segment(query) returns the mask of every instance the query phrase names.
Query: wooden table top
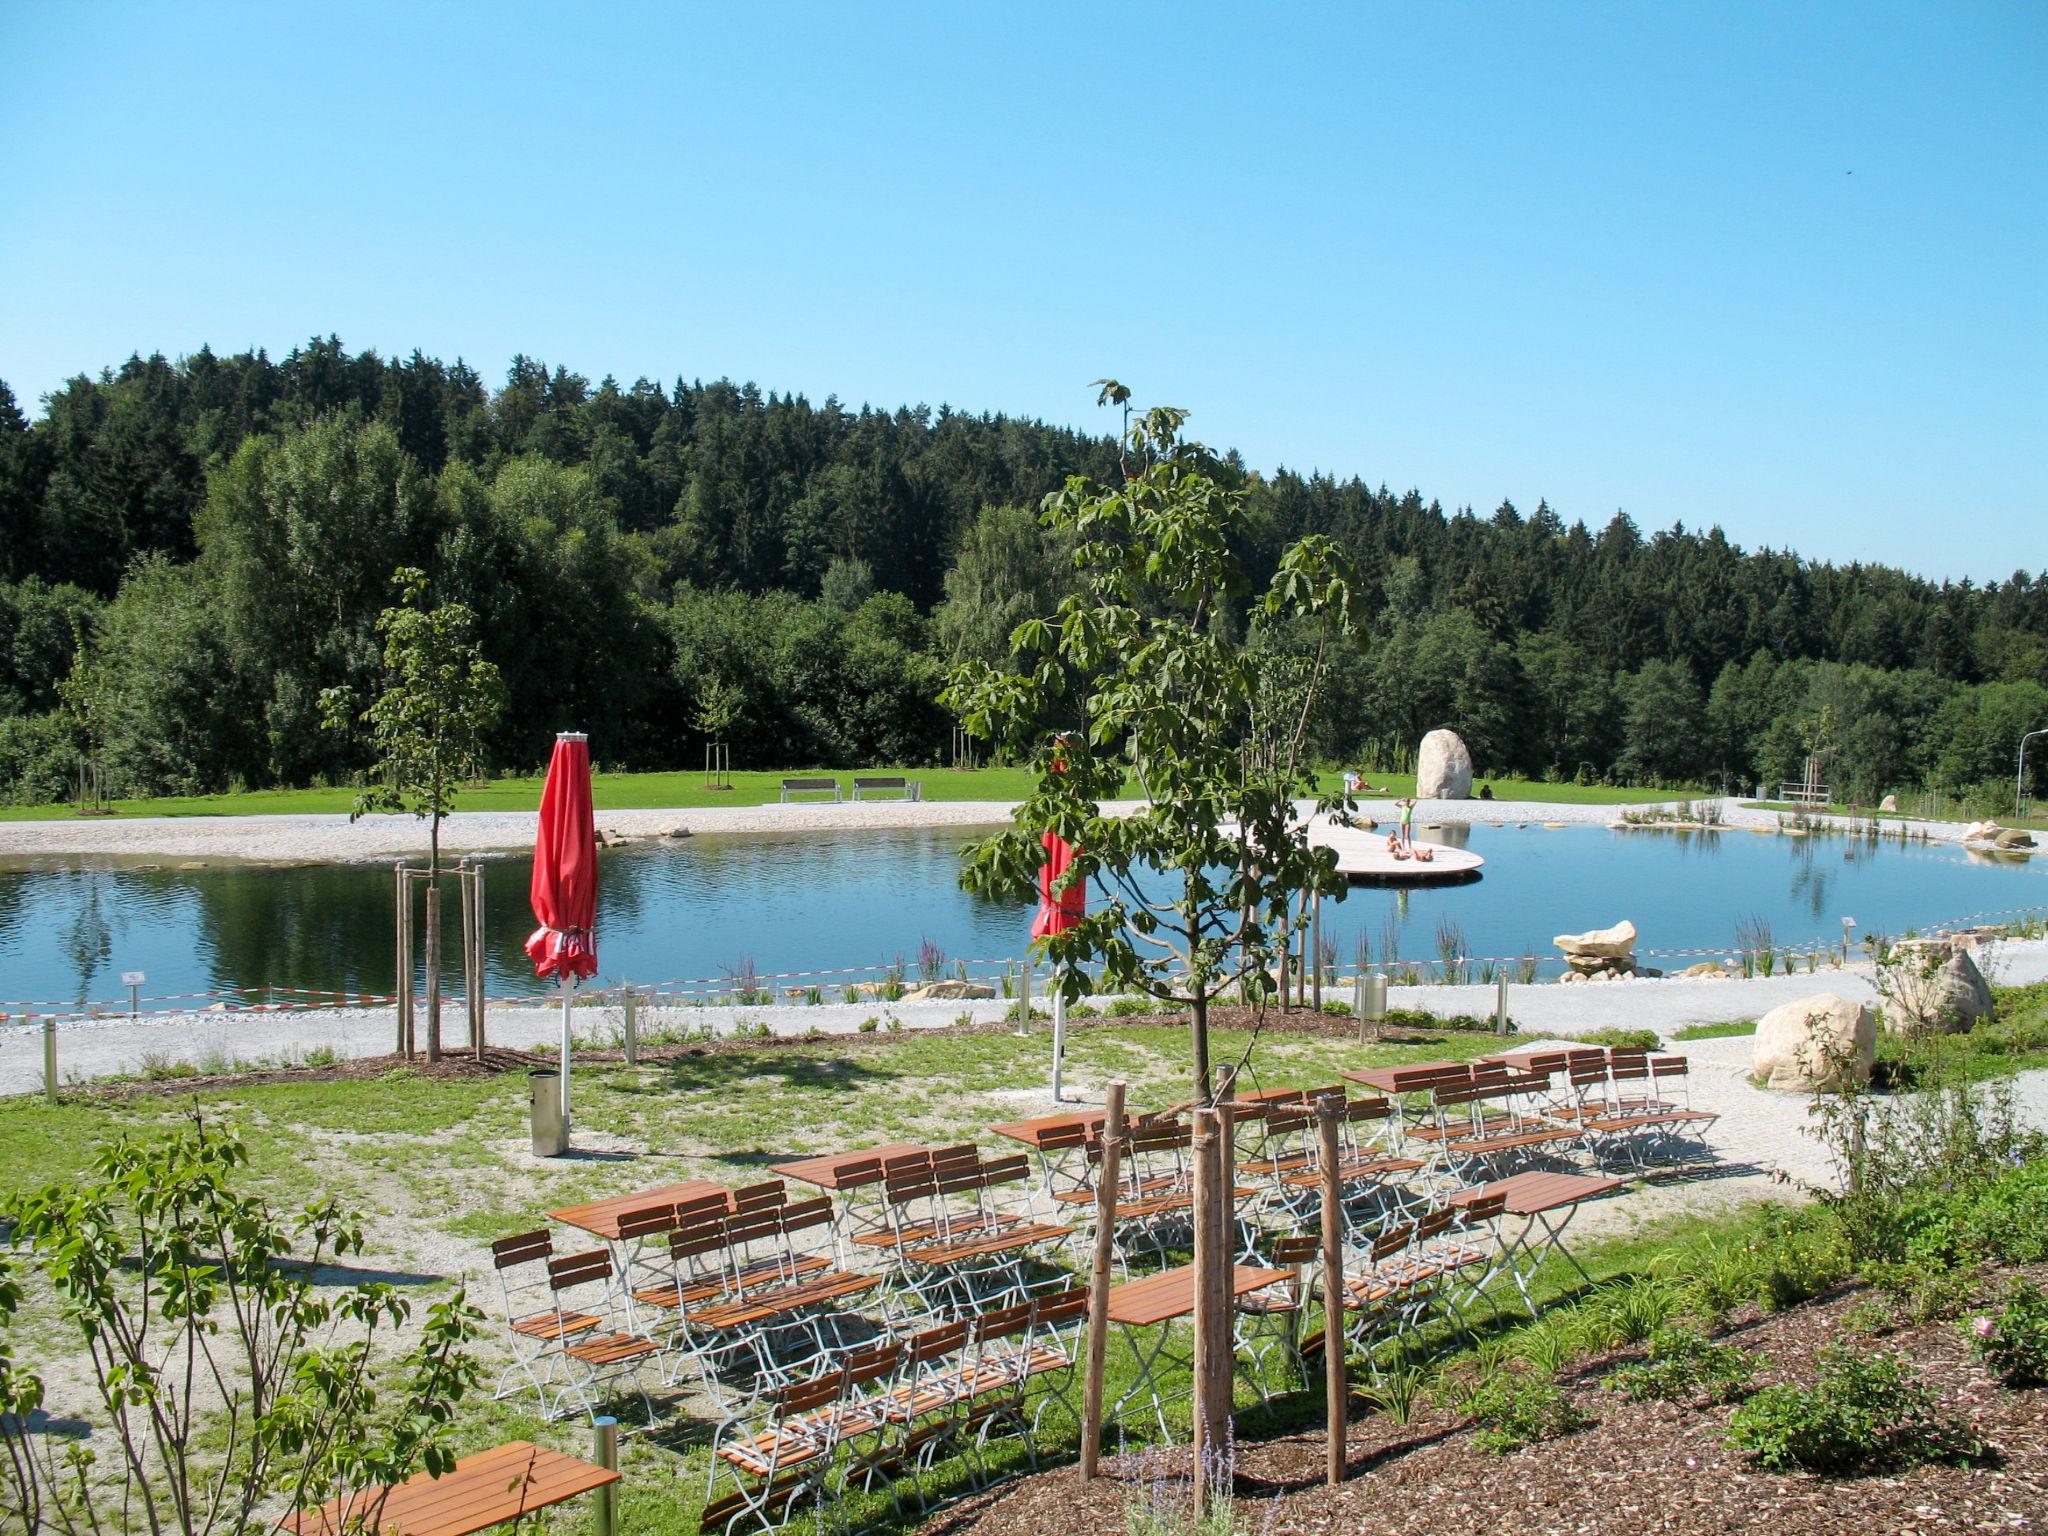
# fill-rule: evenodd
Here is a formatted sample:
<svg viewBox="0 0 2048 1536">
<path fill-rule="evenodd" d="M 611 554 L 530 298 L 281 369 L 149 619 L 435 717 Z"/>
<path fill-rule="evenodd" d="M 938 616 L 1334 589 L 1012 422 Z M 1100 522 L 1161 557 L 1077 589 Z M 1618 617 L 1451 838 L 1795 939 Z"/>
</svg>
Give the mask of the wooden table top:
<svg viewBox="0 0 2048 1536">
<path fill-rule="evenodd" d="M 1381 1093 L 1405 1092 L 1428 1082 L 1434 1074 L 1440 1074 L 1448 1070 L 1464 1071 L 1465 1063 L 1447 1062 L 1414 1063 L 1340 1072 L 1339 1076 L 1372 1088 Z"/>
<path fill-rule="evenodd" d="M 771 1172 L 832 1191 L 840 1188 L 840 1176 L 847 1167 L 864 1162 L 916 1154 L 928 1154 L 934 1149 L 920 1144 L 893 1144 L 861 1150 L 820 1155 L 771 1166 Z"/>
<path fill-rule="evenodd" d="M 1076 1127 L 1096 1128 L 1106 1120 L 1106 1110 L 1094 1109 L 988 1126 L 990 1132 L 1022 1143 L 1035 1149 L 1039 1148 L 1046 1133 Z"/>
<path fill-rule="evenodd" d="M 1191 1315 L 1194 1309 L 1194 1266 L 1190 1264 L 1117 1285 L 1108 1292 L 1108 1319 L 1130 1326 L 1147 1326 Z M 1234 1265 L 1232 1285 L 1233 1295 L 1241 1296 L 1293 1278 L 1291 1272 L 1245 1265 Z"/>
<path fill-rule="evenodd" d="M 1603 1047 L 1555 1047 L 1544 1049 L 1524 1049 L 1491 1055 L 1479 1059 L 1485 1062 L 1502 1064 L 1518 1071 L 1529 1072 L 1531 1060 L 1537 1056 L 1558 1057 L 1572 1055 L 1581 1056 L 1590 1059 L 1596 1055 L 1604 1059 L 1610 1054 Z"/>
<path fill-rule="evenodd" d="M 715 1194 L 730 1196 L 727 1187 L 709 1180 L 697 1179 L 549 1211 L 554 1220 L 585 1230 L 608 1241 L 619 1239 L 618 1221 L 621 1215 L 651 1206 L 684 1202 Z"/>
<path fill-rule="evenodd" d="M 1531 1216 L 1602 1196 L 1622 1187 L 1624 1181 L 1616 1178 L 1543 1171 L 1528 1171 L 1459 1192 L 1450 1197 L 1450 1203 L 1462 1206 L 1480 1198 L 1496 1194 L 1506 1194 L 1506 1213 L 1519 1216 Z"/>
<path fill-rule="evenodd" d="M 362 1512 L 372 1499 L 358 1493 L 347 1529 L 385 1536 L 467 1536 L 619 1481 L 622 1474 L 525 1441 L 515 1441 L 457 1461 L 450 1471 L 439 1478 L 415 1477 L 393 1487 L 375 1523 L 360 1524 Z M 281 1528 L 301 1536 L 341 1536 L 342 1501 L 338 1499 L 316 1508 L 297 1512 L 280 1522 Z"/>
</svg>

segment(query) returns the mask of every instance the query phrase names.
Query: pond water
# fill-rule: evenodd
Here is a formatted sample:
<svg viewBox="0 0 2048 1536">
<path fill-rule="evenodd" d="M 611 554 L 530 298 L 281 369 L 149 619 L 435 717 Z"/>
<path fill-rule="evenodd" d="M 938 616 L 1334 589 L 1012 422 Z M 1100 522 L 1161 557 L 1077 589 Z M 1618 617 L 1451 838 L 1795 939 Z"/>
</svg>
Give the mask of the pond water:
<svg viewBox="0 0 2048 1536">
<path fill-rule="evenodd" d="M 1844 915 L 1868 931 L 1896 933 L 1980 914 L 2048 906 L 2048 861 L 1995 862 L 1948 845 L 1873 844 L 1860 839 L 1531 827 L 1445 827 L 1422 835 L 1470 847 L 1487 859 L 1484 877 L 1466 885 L 1407 891 L 1361 886 L 1324 910 L 1325 941 L 1348 969 L 1365 941 L 1375 962 L 1393 948 L 1404 961 L 1435 962 L 1440 922 L 1457 924 L 1466 955 L 1552 954 L 1551 935 L 1634 919 L 1645 951 L 1728 949 L 1742 920 L 1761 916 L 1781 945 L 1839 942 Z M 872 975 L 901 955 L 912 973 L 927 938 L 953 961 L 995 962 L 1024 952 L 1031 904 L 980 900 L 958 889 L 956 852 L 969 832 L 950 829 L 702 837 L 608 852 L 601 861 L 599 944 L 603 980 L 715 979 L 749 965 L 759 974 L 859 968 Z M 392 879 L 388 865 L 151 867 L 75 860 L 0 870 L 0 1007 L 122 1000 L 121 972 L 146 971 L 148 996 L 270 986 L 384 992 L 392 986 Z M 526 904 L 529 860 L 509 857 L 486 861 L 488 975 L 494 997 L 538 990 L 520 946 L 533 926 Z"/>
</svg>

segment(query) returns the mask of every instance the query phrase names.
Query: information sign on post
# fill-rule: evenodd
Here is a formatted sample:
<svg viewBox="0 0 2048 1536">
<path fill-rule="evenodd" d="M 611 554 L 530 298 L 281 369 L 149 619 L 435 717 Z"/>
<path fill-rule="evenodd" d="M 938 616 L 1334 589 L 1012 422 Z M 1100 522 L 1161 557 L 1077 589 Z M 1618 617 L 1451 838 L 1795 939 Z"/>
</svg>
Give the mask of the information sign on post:
<svg viewBox="0 0 2048 1536">
<path fill-rule="evenodd" d="M 137 971 L 127 971 L 122 974 L 122 983 L 129 990 L 131 1016 L 139 1015 L 139 990 L 146 980 L 145 972 Z"/>
</svg>

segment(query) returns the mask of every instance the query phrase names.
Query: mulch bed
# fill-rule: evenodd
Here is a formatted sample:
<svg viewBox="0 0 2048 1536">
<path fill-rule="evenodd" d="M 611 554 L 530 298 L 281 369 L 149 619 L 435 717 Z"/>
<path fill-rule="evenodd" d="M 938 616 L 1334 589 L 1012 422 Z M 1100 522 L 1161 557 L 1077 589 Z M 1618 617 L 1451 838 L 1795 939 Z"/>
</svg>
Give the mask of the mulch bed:
<svg viewBox="0 0 2048 1536">
<path fill-rule="evenodd" d="M 1320 1432 L 1237 1445 L 1237 1530 L 1266 1536 L 1369 1531 L 1378 1536 L 1434 1536 L 1471 1532 L 1707 1535 L 1767 1531 L 1779 1536 L 2039 1529 L 2048 1519 L 2048 1390 L 2010 1391 L 1977 1364 L 1953 1322 L 1918 1325 L 1875 1337 L 1844 1333 L 1840 1314 L 1870 1292 L 1851 1286 L 1836 1295 L 1775 1316 L 1738 1318 L 1728 1340 L 1766 1357 L 1756 1383 L 1812 1380 L 1814 1351 L 1837 1338 L 1904 1356 L 1940 1394 L 1942 1411 L 1964 1417 L 1997 1454 L 1986 1466 L 1923 1466 L 1890 1474 L 1838 1479 L 1762 1472 L 1724 1441 L 1731 1406 L 1634 1404 L 1598 1384 L 1608 1366 L 1640 1356 L 1624 1350 L 1573 1371 L 1571 1397 L 1597 1421 L 1588 1430 L 1497 1457 L 1476 1449 L 1468 1422 L 1422 1403 L 1406 1427 L 1372 1414 L 1351 1425 L 1345 1482 L 1334 1489 L 1321 1484 L 1325 1444 Z M 999 1486 L 943 1512 L 920 1529 L 925 1536 L 1125 1536 L 1134 1503 L 1182 1498 L 1189 1458 L 1185 1448 L 1105 1459 L 1106 1477 L 1085 1485 L 1072 1465 Z"/>
</svg>

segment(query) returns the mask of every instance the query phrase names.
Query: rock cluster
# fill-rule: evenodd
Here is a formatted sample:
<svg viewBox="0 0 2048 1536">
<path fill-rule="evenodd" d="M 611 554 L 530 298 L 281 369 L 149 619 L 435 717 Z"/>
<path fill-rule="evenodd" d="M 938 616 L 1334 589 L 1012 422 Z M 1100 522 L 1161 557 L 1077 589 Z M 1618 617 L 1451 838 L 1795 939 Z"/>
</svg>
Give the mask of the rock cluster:
<svg viewBox="0 0 2048 1536">
<path fill-rule="evenodd" d="M 1613 926 L 1577 934 L 1562 934 L 1554 937 L 1553 942 L 1563 953 L 1568 970 L 1560 979 L 1564 983 L 1616 980 L 1637 973 L 1635 961 L 1637 930 L 1632 921 L 1625 920 Z"/>
</svg>

